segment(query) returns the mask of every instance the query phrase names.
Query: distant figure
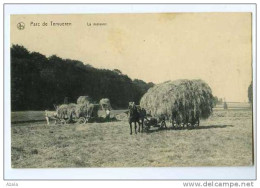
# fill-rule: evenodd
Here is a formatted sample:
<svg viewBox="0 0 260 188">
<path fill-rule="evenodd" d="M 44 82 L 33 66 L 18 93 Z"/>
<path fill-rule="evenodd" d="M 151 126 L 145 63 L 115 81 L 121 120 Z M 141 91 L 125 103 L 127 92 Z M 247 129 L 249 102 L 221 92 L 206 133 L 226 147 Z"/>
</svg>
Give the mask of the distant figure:
<svg viewBox="0 0 260 188">
<path fill-rule="evenodd" d="M 228 108 L 228 106 L 226 102 L 225 101 L 223 106 L 226 111 Z"/>
</svg>

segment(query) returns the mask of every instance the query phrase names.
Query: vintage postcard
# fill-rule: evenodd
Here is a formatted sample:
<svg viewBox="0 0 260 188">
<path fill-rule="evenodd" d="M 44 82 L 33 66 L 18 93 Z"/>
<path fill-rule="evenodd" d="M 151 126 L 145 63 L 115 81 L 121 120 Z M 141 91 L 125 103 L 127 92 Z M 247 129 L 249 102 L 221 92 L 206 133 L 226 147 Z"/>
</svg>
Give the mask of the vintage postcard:
<svg viewBox="0 0 260 188">
<path fill-rule="evenodd" d="M 66 168 L 115 167 L 241 167 L 254 165 L 253 87 L 252 42 L 252 12 L 168 12 L 163 13 L 55 14 L 11 14 L 10 19 L 11 129 L 11 165 L 12 169 L 29 168 Z"/>
</svg>

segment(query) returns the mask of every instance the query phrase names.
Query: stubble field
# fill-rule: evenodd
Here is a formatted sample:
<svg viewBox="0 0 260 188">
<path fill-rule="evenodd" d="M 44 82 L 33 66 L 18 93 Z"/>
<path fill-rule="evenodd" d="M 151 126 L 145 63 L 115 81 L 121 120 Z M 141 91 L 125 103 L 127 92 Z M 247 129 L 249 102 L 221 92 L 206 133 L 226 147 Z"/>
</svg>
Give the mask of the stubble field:
<svg viewBox="0 0 260 188">
<path fill-rule="evenodd" d="M 11 156 L 13 168 L 29 168 L 82 167 L 161 167 L 192 166 L 248 166 L 253 164 L 253 153 L 252 112 L 251 107 L 241 107 L 236 107 L 225 110 L 221 108 L 215 108 L 213 114 L 209 119 L 201 121 L 201 126 L 194 129 L 185 129 L 175 130 L 170 128 L 170 124 L 167 123 L 168 128 L 163 130 L 154 129 L 148 132 L 129 135 L 129 125 L 126 119 L 112 122 L 100 123 L 91 123 L 83 125 L 76 124 L 64 125 L 54 125 L 53 121 L 49 127 L 44 120 L 44 112 L 12 112 L 11 143 Z M 114 111 L 112 115 L 122 114 L 124 111 Z"/>
</svg>

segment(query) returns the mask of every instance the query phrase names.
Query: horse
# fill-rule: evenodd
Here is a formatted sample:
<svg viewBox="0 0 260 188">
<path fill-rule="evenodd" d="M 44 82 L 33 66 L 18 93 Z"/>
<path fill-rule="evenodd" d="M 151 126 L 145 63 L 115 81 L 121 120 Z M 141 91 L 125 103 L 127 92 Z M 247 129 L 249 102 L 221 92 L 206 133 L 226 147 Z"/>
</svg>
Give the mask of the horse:
<svg viewBox="0 0 260 188">
<path fill-rule="evenodd" d="M 139 131 L 140 133 L 140 126 L 141 124 L 142 129 L 142 133 L 143 131 L 144 120 L 147 118 L 147 114 L 145 109 L 144 108 L 140 108 L 139 106 L 138 110 L 139 114 L 139 123 L 140 121 L 139 126 L 138 132 Z"/>
<path fill-rule="evenodd" d="M 128 115 L 129 115 L 128 119 L 130 127 L 130 135 L 132 135 L 132 124 L 134 121 L 135 127 L 135 134 L 137 134 L 137 128 L 136 123 L 138 123 L 139 127 L 139 133 L 140 131 L 140 112 L 138 112 L 138 110 L 136 106 L 133 102 L 130 102 L 129 105 L 129 111 Z"/>
</svg>

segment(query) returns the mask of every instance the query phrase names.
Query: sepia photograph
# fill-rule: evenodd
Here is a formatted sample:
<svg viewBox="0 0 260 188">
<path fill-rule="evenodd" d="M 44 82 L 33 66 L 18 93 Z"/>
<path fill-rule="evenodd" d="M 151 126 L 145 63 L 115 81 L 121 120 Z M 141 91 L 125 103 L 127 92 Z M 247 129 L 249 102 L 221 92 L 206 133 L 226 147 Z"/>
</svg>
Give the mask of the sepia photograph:
<svg viewBox="0 0 260 188">
<path fill-rule="evenodd" d="M 60 168 L 169 167 L 245 167 L 254 165 L 253 88 L 252 31 L 252 12 L 168 12 L 166 13 L 111 13 L 81 14 L 11 14 L 10 19 L 10 86 L 11 96 L 10 100 L 11 110 L 11 169 L 35 168 Z"/>
</svg>

